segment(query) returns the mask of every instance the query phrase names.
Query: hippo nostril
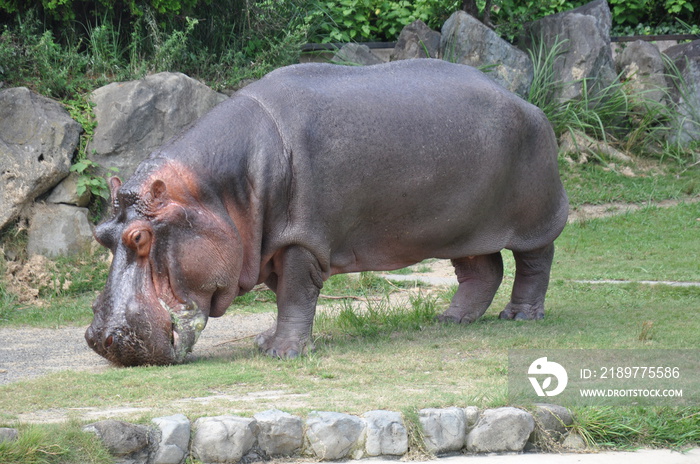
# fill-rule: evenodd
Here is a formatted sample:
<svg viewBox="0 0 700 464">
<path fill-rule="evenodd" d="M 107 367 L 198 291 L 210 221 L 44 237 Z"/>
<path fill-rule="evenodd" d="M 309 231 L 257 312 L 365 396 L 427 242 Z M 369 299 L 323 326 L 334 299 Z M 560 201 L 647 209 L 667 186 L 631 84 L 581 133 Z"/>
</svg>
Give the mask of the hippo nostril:
<svg viewBox="0 0 700 464">
<path fill-rule="evenodd" d="M 113 335 L 109 335 L 105 340 L 103 345 L 106 349 L 111 347 L 113 345 L 114 339 Z"/>
</svg>

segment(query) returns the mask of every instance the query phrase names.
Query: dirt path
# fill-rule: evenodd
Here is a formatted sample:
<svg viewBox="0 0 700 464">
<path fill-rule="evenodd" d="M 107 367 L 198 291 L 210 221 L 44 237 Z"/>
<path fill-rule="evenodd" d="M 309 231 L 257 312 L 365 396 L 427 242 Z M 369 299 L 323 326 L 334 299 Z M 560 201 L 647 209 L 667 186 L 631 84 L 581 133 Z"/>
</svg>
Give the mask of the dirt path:
<svg viewBox="0 0 700 464">
<path fill-rule="evenodd" d="M 617 203 L 607 203 L 598 205 L 583 205 L 570 211 L 568 222 L 570 223 L 585 220 L 601 218 L 634 212 L 649 206 L 645 204 Z M 650 204 L 660 208 L 666 208 L 676 206 L 681 203 L 695 203 L 700 202 L 700 196 L 696 197 L 685 198 L 681 200 L 666 200 Z"/>
<path fill-rule="evenodd" d="M 100 372 L 115 367 L 88 347 L 84 338 L 85 327 L 66 327 L 57 329 L 33 328 L 0 328 L 0 385 L 67 370 Z M 195 346 L 192 356 L 198 358 L 226 355 L 227 346 L 221 342 L 255 335 L 269 328 L 273 322 L 272 315 L 268 314 L 230 315 L 211 320 Z"/>
</svg>

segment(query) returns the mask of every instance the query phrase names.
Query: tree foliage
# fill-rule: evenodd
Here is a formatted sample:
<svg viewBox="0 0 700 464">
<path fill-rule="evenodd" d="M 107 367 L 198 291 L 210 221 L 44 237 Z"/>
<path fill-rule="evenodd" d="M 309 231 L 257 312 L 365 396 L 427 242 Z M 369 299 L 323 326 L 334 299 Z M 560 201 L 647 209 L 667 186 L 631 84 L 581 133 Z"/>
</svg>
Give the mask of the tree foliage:
<svg viewBox="0 0 700 464">
<path fill-rule="evenodd" d="M 92 12 L 115 12 L 120 14 L 126 12 L 133 16 L 141 16 L 146 8 L 150 8 L 159 13 L 179 14 L 185 10 L 189 10 L 200 4 L 210 4 L 212 0 L 87 0 L 0 0 L 0 10 L 10 13 L 24 13 L 35 8 L 51 19 L 61 21 L 80 20 Z"/>
</svg>

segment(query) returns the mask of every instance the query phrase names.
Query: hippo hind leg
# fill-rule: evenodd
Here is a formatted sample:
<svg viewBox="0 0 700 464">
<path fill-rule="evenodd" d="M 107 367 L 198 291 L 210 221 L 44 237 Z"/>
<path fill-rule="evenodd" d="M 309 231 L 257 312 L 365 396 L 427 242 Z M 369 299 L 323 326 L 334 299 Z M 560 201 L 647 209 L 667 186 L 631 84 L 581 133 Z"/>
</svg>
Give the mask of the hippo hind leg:
<svg viewBox="0 0 700 464">
<path fill-rule="evenodd" d="M 497 252 L 492 254 L 454 259 L 452 261 L 459 284 L 457 291 L 454 296 L 448 309 L 437 318 L 443 322 L 471 323 L 483 315 L 491 303 L 502 281 L 503 275 L 503 264 L 501 254 Z"/>
<path fill-rule="evenodd" d="M 539 249 L 525 252 L 513 251 L 516 269 L 516 273 L 512 291 L 511 300 L 500 314 L 500 318 L 504 319 L 527 320 L 544 319 L 544 301 L 549 282 L 551 267 L 554 255 L 554 243 Z"/>
</svg>

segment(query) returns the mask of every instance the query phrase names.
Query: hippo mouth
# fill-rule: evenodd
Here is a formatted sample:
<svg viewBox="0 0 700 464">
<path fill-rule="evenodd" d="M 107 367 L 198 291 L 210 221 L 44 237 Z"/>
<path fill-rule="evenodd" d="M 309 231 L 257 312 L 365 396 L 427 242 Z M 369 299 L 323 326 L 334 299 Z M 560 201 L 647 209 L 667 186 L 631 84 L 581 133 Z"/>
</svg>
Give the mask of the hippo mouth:
<svg viewBox="0 0 700 464">
<path fill-rule="evenodd" d="M 172 346 L 173 363 L 182 363 L 185 359 L 187 354 L 191 352 L 201 333 L 204 329 L 207 321 L 205 316 L 198 308 L 194 302 L 190 302 L 178 305 L 174 308 L 169 305 L 163 300 L 158 299 L 162 309 L 169 313 L 172 325 L 171 330 L 171 337 L 170 341 Z"/>
</svg>

